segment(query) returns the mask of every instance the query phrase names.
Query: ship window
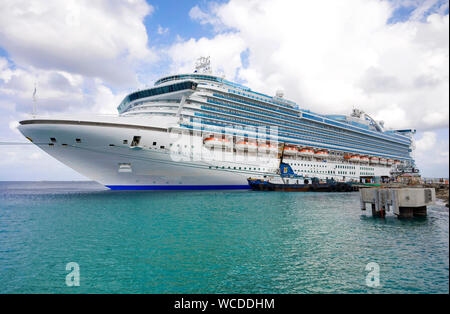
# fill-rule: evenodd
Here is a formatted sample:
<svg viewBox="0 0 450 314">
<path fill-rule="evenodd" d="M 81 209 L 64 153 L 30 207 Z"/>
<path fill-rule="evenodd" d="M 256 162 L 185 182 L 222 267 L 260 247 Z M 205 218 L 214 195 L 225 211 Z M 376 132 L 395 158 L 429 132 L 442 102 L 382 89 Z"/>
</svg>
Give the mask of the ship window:
<svg viewBox="0 0 450 314">
<path fill-rule="evenodd" d="M 123 144 L 128 144 L 128 140 L 123 140 Z"/>
<path fill-rule="evenodd" d="M 47 144 L 50 146 L 54 146 L 54 144 L 52 143 Z"/>
<path fill-rule="evenodd" d="M 111 147 L 116 145 L 112 144 L 109 144 L 110 147 L 111 145 Z"/>
<path fill-rule="evenodd" d="M 52 137 L 51 139 L 50 137 L 51 142 L 55 143 L 56 142 L 56 138 Z"/>
<path fill-rule="evenodd" d="M 160 146 L 161 149 L 164 149 L 166 147 L 164 146 Z"/>
<path fill-rule="evenodd" d="M 140 142 L 141 138 L 141 136 L 134 136 L 132 141 L 131 144 L 132 148 L 134 146 L 138 146 Z"/>
<path fill-rule="evenodd" d="M 76 142 L 79 143 L 81 143 L 81 139 L 80 138 L 76 138 Z"/>
<path fill-rule="evenodd" d="M 153 145 L 156 146 L 157 142 L 153 142 Z"/>
</svg>

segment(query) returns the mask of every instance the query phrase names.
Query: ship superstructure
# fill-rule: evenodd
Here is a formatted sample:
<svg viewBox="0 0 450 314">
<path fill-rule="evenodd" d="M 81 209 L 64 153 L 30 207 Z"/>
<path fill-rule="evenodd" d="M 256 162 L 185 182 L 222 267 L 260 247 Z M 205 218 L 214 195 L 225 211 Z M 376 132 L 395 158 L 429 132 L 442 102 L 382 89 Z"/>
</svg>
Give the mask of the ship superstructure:
<svg viewBox="0 0 450 314">
<path fill-rule="evenodd" d="M 299 107 L 295 102 L 285 99 L 281 91 L 272 96 L 256 92 L 245 86 L 227 80 L 221 76 L 210 74 L 208 60 L 201 60 L 195 73 L 179 74 L 162 77 L 152 87 L 128 94 L 118 107 L 119 116 L 34 118 L 22 121 L 19 129 L 28 138 L 45 151 L 82 174 L 113 189 L 195 189 L 248 188 L 246 179 L 252 176 L 273 173 L 278 166 L 278 152 L 284 148 L 284 159 L 298 175 L 343 181 L 361 181 L 368 182 L 388 178 L 397 167 L 413 167 L 414 130 L 385 130 L 383 124 L 376 121 L 362 111 L 354 109 L 351 115 L 321 115 Z"/>
</svg>

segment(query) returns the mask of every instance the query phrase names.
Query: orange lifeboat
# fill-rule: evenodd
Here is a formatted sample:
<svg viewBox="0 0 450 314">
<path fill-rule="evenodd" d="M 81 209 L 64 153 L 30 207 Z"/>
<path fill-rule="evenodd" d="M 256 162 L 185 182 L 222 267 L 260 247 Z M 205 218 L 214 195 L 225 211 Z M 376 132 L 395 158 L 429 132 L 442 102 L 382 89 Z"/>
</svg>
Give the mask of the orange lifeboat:
<svg viewBox="0 0 450 314">
<path fill-rule="evenodd" d="M 258 148 L 258 146 L 256 142 L 240 141 L 236 143 L 236 149 L 240 151 L 247 149 L 247 151 L 252 152 L 256 151 Z"/>
<path fill-rule="evenodd" d="M 352 161 L 356 162 L 360 161 L 360 157 L 357 155 L 352 155 L 349 160 Z"/>
<path fill-rule="evenodd" d="M 371 157 L 370 159 L 370 163 L 374 164 L 378 164 L 379 162 L 379 158 L 377 157 Z"/>
<path fill-rule="evenodd" d="M 394 160 L 390 159 L 387 160 L 387 165 L 392 165 L 394 162 Z"/>
<path fill-rule="evenodd" d="M 293 155 L 297 154 L 298 150 L 296 147 L 292 146 L 285 146 L 284 149 L 284 154 L 289 155 Z"/>
<path fill-rule="evenodd" d="M 401 164 L 401 161 L 399 160 L 394 160 L 394 164 L 397 165 Z"/>
<path fill-rule="evenodd" d="M 365 163 L 369 163 L 369 157 L 367 156 L 361 156 L 360 158 L 360 162 Z"/>
<path fill-rule="evenodd" d="M 204 145 L 208 148 L 230 148 L 231 146 L 231 142 L 228 140 L 224 138 L 209 137 L 204 139 Z"/>
<path fill-rule="evenodd" d="M 314 150 L 313 150 L 309 148 L 303 148 L 299 150 L 299 155 L 306 156 L 313 156 L 314 154 Z"/>
<path fill-rule="evenodd" d="M 319 150 L 315 152 L 314 156 L 317 158 L 325 158 L 329 156 L 329 155 L 328 151 L 324 150 Z"/>
<path fill-rule="evenodd" d="M 264 144 L 266 143 L 258 145 L 258 151 L 264 153 L 274 153 L 278 152 L 278 146 L 270 144 Z"/>
<path fill-rule="evenodd" d="M 379 162 L 380 164 L 385 165 L 387 164 L 387 159 L 385 158 L 381 158 Z"/>
</svg>

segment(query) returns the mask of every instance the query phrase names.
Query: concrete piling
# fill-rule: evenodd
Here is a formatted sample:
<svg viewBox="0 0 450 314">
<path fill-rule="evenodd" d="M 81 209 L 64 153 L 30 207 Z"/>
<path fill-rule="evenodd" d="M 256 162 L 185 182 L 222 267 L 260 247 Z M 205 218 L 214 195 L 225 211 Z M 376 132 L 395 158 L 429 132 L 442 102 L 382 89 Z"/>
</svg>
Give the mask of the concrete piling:
<svg viewBox="0 0 450 314">
<path fill-rule="evenodd" d="M 434 204 L 436 198 L 434 188 L 365 188 L 360 190 L 360 205 L 362 210 L 366 210 L 366 205 L 367 203 L 371 204 L 372 214 L 375 217 L 384 217 L 386 213 L 391 211 L 399 218 L 425 217 L 427 214 L 427 206 Z"/>
</svg>

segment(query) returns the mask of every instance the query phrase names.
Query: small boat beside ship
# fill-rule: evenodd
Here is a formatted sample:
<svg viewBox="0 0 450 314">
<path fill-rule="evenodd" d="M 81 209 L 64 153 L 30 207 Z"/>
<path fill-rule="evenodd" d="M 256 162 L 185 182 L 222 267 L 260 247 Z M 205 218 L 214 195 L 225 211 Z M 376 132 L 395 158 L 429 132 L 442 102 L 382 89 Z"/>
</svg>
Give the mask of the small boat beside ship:
<svg viewBox="0 0 450 314">
<path fill-rule="evenodd" d="M 350 182 L 341 182 L 335 181 L 332 177 L 331 179 L 321 180 L 316 177 L 311 177 L 311 178 L 296 174 L 288 163 L 283 162 L 283 155 L 288 155 L 291 151 L 291 147 L 283 145 L 281 150 L 279 167 L 275 174 L 264 175 L 262 178 L 248 178 L 247 180 L 249 185 L 252 190 L 263 191 L 287 191 L 310 192 L 346 192 L 355 191 L 358 189 Z"/>
<path fill-rule="evenodd" d="M 309 192 L 348 192 L 355 191 L 358 189 L 350 182 L 338 182 L 333 179 L 321 180 L 315 177 L 310 178 L 294 174 L 291 167 L 287 163 L 282 163 L 280 167 L 280 174 L 266 175 L 262 178 L 248 178 L 247 180 L 249 185 L 252 190 L 261 191 L 286 191 Z"/>
</svg>

